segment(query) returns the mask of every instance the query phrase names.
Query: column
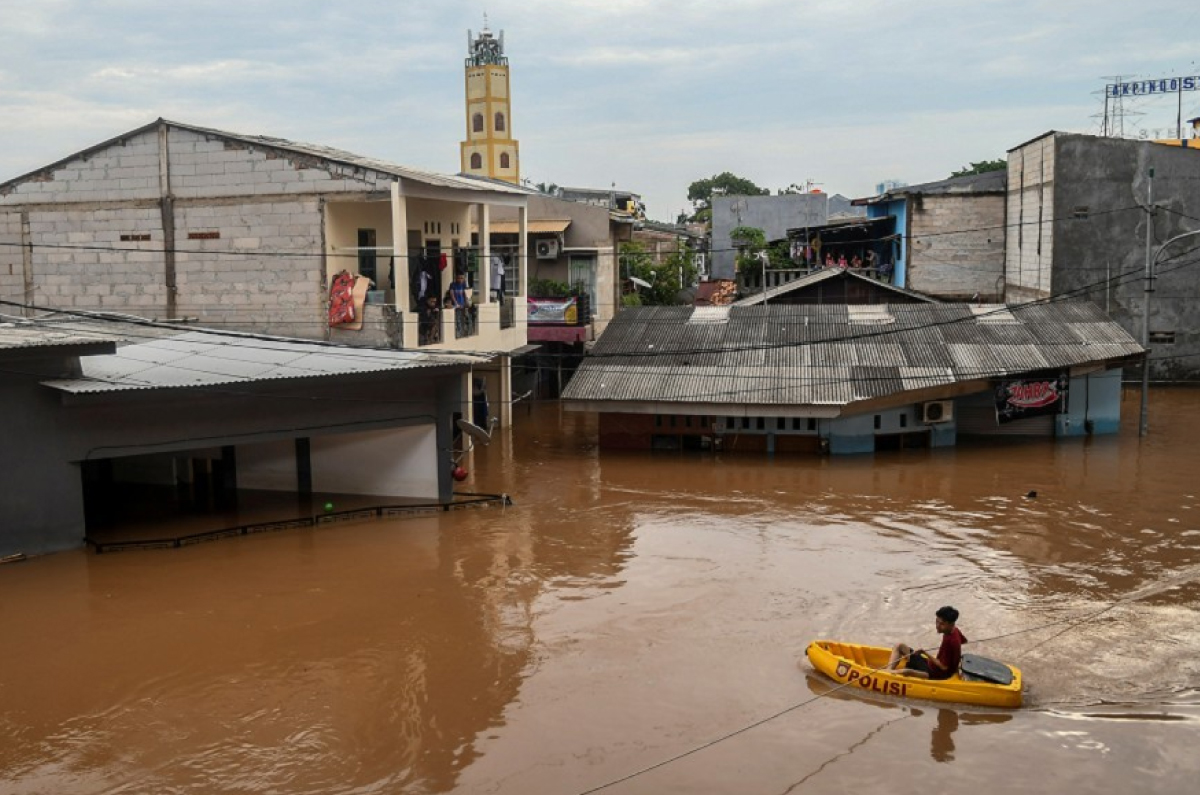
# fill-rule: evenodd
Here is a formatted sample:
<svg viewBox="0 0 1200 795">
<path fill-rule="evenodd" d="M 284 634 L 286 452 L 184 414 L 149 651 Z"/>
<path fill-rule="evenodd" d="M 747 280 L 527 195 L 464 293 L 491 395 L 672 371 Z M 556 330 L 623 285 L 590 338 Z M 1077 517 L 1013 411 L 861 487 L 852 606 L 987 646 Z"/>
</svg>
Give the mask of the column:
<svg viewBox="0 0 1200 795">
<path fill-rule="evenodd" d="M 517 295 L 522 296 L 527 296 L 528 250 L 528 209 L 526 205 L 521 205 L 518 210 L 519 226 L 519 250 L 516 258 L 520 273 L 520 278 L 517 289 Z"/>
<path fill-rule="evenodd" d="M 407 301 L 401 303 L 400 298 L 402 293 L 401 284 L 407 288 L 409 276 L 409 266 L 407 244 L 407 223 L 406 200 L 402 195 L 400 183 L 398 179 L 391 184 L 391 204 L 392 246 L 395 263 L 394 270 L 398 283 L 391 285 L 395 292 L 395 307 L 399 309 L 408 307 Z"/>
<path fill-rule="evenodd" d="M 511 427 L 513 410 L 512 401 L 512 356 L 505 354 L 498 357 L 500 379 L 498 399 L 499 405 L 499 415 L 501 427 L 506 428 Z"/>
<path fill-rule="evenodd" d="M 479 262 L 476 287 L 481 293 L 481 303 L 490 303 L 492 299 L 490 287 L 490 274 L 491 270 L 490 253 L 490 208 L 486 203 L 478 204 L 479 229 Z"/>
</svg>

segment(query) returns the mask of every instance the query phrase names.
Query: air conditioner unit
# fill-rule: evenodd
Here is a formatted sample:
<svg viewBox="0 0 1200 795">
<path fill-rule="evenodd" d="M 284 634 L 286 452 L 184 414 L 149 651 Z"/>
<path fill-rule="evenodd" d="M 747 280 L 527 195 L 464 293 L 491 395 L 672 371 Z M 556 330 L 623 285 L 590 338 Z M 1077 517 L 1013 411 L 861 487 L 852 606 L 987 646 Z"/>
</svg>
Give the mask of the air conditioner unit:
<svg viewBox="0 0 1200 795">
<path fill-rule="evenodd" d="M 953 420 L 953 412 L 954 402 L 951 400 L 941 400 L 925 402 L 922 407 L 922 421 L 927 424 L 946 422 Z"/>
<path fill-rule="evenodd" d="M 546 239 L 542 240 L 538 240 L 535 245 L 535 251 L 537 259 L 555 259 L 558 257 L 559 249 L 558 241 L 554 239 Z"/>
</svg>

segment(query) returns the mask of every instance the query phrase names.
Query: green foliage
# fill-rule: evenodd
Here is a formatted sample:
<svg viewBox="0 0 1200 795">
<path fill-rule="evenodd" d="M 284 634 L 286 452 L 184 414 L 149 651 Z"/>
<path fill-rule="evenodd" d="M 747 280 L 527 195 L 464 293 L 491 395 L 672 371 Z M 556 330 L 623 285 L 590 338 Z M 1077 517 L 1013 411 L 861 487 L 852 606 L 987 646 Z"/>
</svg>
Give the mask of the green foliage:
<svg viewBox="0 0 1200 795">
<path fill-rule="evenodd" d="M 732 243 L 738 250 L 736 258 L 737 270 L 742 271 L 748 269 L 761 267 L 758 255 L 766 249 L 767 243 L 764 230 L 756 227 L 744 226 L 738 226 L 731 230 L 730 235 Z"/>
<path fill-rule="evenodd" d="M 747 226 L 739 226 L 730 231 L 730 235 L 733 245 L 738 248 L 739 252 L 736 258 L 738 269 L 743 270 L 749 268 L 758 269 L 762 267 L 759 255 L 764 251 L 768 258 L 768 267 L 772 269 L 796 268 L 790 257 L 790 247 L 786 240 L 768 244 L 763 229 Z"/>
<path fill-rule="evenodd" d="M 534 278 L 529 280 L 528 288 L 530 296 L 541 298 L 565 298 L 578 294 L 579 290 L 573 288 L 568 283 L 549 279 Z"/>
<path fill-rule="evenodd" d="M 751 181 L 727 171 L 712 177 L 695 181 L 688 188 L 688 199 L 692 201 L 697 213 L 711 207 L 711 199 L 715 189 L 726 195 L 739 195 L 743 196 L 766 195 L 770 193 L 769 189 L 761 188 Z M 695 215 L 692 220 L 700 220 Z"/>
<path fill-rule="evenodd" d="M 1007 160 L 1002 158 L 1001 159 L 973 162 L 968 166 L 953 172 L 950 177 L 955 177 L 986 173 L 987 172 L 998 171 L 1007 169 Z"/>
<path fill-rule="evenodd" d="M 622 297 L 622 305 L 629 306 L 674 305 L 680 303 L 679 296 L 680 291 L 697 283 L 698 271 L 694 262 L 695 256 L 693 250 L 683 245 L 657 263 L 643 245 L 637 242 L 625 242 L 620 245 L 620 266 L 623 279 L 635 277 L 650 284 L 651 288 L 639 287 L 636 292 Z"/>
</svg>

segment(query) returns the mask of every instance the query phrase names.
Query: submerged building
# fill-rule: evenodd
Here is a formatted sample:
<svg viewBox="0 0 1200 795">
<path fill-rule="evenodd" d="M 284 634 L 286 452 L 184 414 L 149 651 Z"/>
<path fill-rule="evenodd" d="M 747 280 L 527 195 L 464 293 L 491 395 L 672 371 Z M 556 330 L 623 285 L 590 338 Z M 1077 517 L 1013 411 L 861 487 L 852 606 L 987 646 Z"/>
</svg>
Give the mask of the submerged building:
<svg viewBox="0 0 1200 795">
<path fill-rule="evenodd" d="M 920 303 L 882 304 L 741 305 L 708 307 L 658 307 L 630 309 L 618 314 L 562 394 L 568 410 L 597 412 L 601 449 L 701 449 L 762 452 L 863 453 L 898 447 L 953 446 L 960 435 L 1022 435 L 1066 437 L 1117 432 L 1120 419 L 1121 367 L 1140 359 L 1144 351 L 1127 332 L 1088 302 L 1020 306 Z"/>
</svg>

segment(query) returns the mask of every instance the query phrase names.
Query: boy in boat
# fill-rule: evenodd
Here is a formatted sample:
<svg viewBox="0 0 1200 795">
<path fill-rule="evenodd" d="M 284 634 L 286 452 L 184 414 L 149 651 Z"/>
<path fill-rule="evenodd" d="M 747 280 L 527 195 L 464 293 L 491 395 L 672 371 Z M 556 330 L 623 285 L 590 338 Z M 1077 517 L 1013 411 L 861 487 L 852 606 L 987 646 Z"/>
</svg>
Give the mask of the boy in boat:
<svg viewBox="0 0 1200 795">
<path fill-rule="evenodd" d="M 958 672 L 962 654 L 961 646 L 968 641 L 956 626 L 960 611 L 950 606 L 943 606 L 936 612 L 935 624 L 937 632 L 942 635 L 942 641 L 936 657 L 931 657 L 923 650 L 913 650 L 903 642 L 894 647 L 888 667 L 900 674 L 917 678 L 937 680 L 946 679 Z M 905 667 L 898 668 L 902 661 Z"/>
</svg>

